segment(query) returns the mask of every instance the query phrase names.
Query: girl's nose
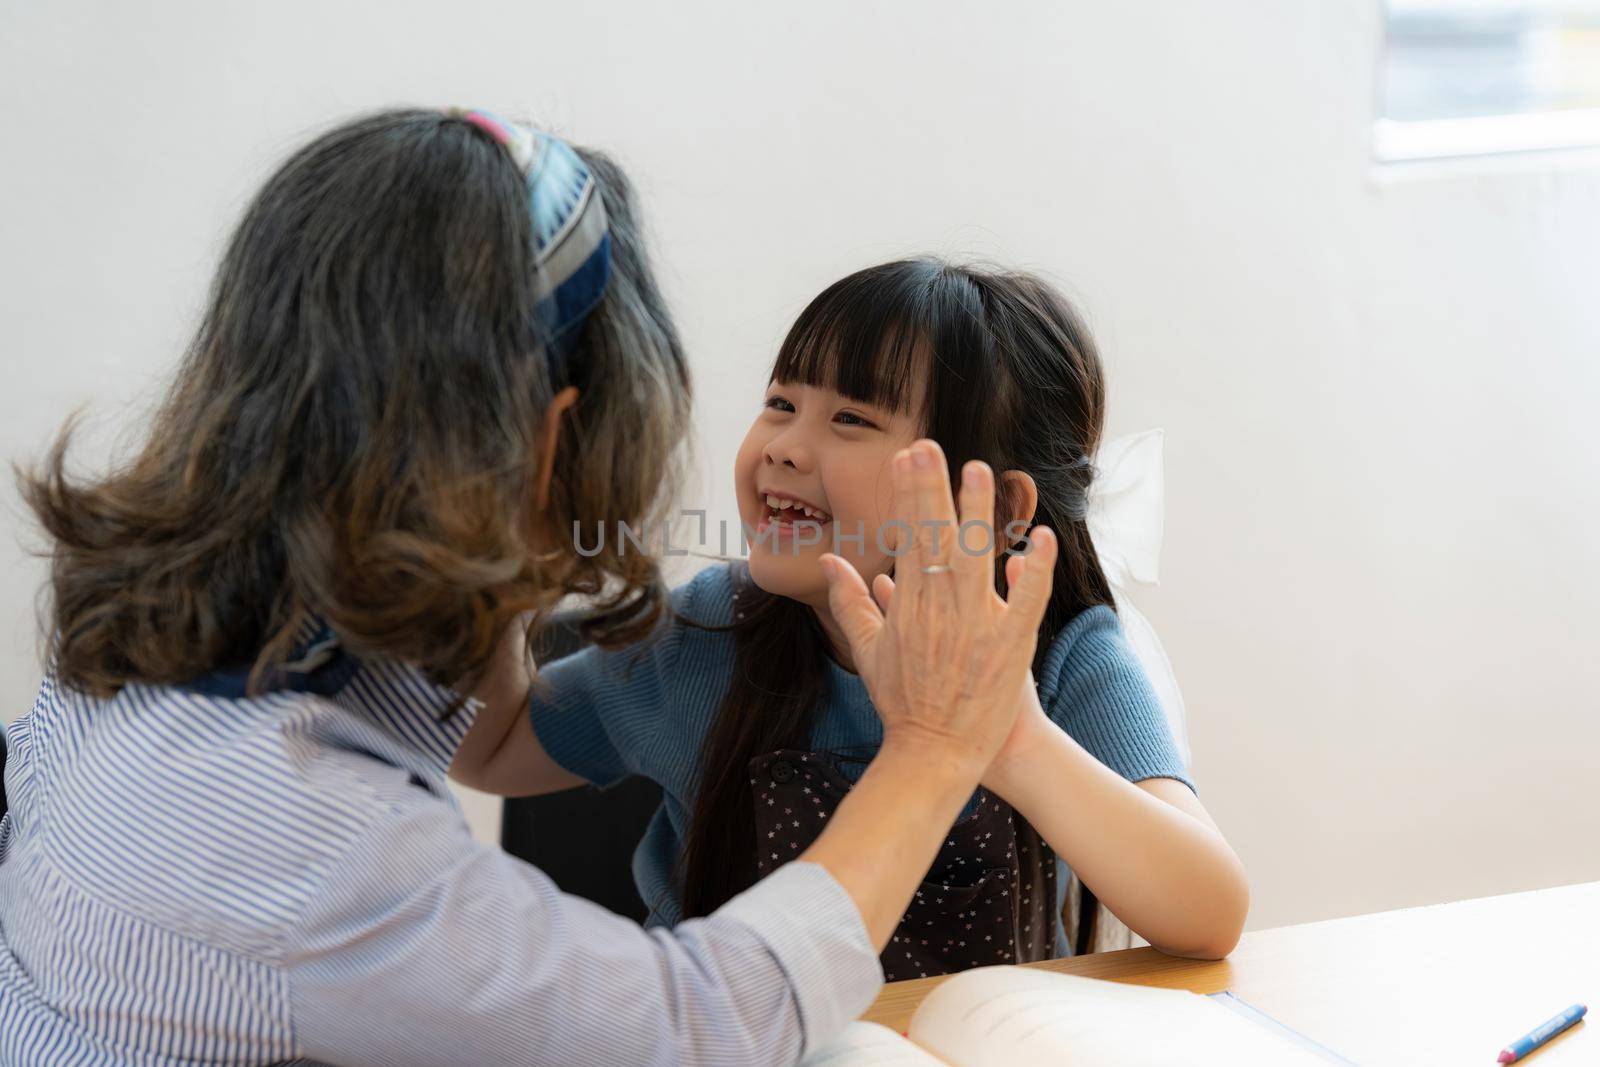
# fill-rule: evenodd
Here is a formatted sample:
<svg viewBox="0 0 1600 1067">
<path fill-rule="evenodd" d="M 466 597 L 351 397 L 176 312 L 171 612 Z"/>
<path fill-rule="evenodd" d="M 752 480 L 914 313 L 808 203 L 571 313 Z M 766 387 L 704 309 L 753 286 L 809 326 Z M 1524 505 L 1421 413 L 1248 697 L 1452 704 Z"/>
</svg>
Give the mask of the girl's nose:
<svg viewBox="0 0 1600 1067">
<path fill-rule="evenodd" d="M 810 449 L 795 433 L 778 434 L 766 443 L 763 449 L 764 463 L 770 466 L 784 466 L 801 473 L 809 473 L 813 466 L 813 457 Z"/>
</svg>

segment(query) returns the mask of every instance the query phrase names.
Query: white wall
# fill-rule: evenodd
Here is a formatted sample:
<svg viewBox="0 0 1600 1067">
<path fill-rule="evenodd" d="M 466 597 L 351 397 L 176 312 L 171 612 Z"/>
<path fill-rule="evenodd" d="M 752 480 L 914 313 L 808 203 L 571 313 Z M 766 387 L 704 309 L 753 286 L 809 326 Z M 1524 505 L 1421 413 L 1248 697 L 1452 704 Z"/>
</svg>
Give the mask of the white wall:
<svg viewBox="0 0 1600 1067">
<path fill-rule="evenodd" d="M 1600 163 L 1578 156 L 1375 176 L 1366 148 L 1379 27 L 1376 1 L 781 5 L 338 2 L 99 4 L 55 0 L 0 12 L 0 351 L 0 446 L 8 459 L 36 456 L 69 408 L 89 403 L 96 442 L 133 426 L 190 330 L 223 235 L 268 169 L 311 131 L 360 109 L 396 103 L 479 105 L 528 116 L 615 151 L 638 177 L 658 239 L 658 258 L 696 362 L 706 484 L 698 499 L 731 516 L 726 471 L 786 322 L 817 289 L 850 269 L 909 251 L 975 252 L 1053 273 L 1085 304 L 1111 363 L 1113 431 L 1166 426 L 1170 482 L 1165 584 L 1141 601 L 1163 634 L 1189 698 L 1201 791 L 1254 874 L 1254 927 L 1599 877 L 1600 567 L 1591 545 L 1600 515 Z M 37 682 L 33 598 L 43 570 L 14 547 L 29 536 L 8 487 L 0 543 L 0 689 L 7 718 L 25 711 Z"/>
</svg>

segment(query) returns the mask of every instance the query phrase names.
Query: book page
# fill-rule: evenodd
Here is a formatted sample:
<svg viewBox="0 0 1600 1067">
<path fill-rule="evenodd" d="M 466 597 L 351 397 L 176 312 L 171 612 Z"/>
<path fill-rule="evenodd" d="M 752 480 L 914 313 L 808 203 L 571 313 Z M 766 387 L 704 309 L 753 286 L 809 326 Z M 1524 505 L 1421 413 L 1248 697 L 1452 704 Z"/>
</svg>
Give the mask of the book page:
<svg viewBox="0 0 1600 1067">
<path fill-rule="evenodd" d="M 1325 1066 L 1320 1058 L 1198 995 L 1184 991 L 1149 988 L 1015 967 L 989 967 L 963 972 L 939 984 L 916 1011 L 909 1028 L 911 1040 L 956 1067 L 1018 1067 L 1022 1065 L 1148 1067 L 1182 1064 L 1186 1067 L 1220 1065 Z"/>
<path fill-rule="evenodd" d="M 945 1063 L 924 1051 L 891 1029 L 875 1023 L 856 1021 L 846 1028 L 838 1039 L 814 1051 L 802 1061 L 801 1067 L 878 1067 L 885 1064 L 894 1067 L 949 1067 Z"/>
</svg>

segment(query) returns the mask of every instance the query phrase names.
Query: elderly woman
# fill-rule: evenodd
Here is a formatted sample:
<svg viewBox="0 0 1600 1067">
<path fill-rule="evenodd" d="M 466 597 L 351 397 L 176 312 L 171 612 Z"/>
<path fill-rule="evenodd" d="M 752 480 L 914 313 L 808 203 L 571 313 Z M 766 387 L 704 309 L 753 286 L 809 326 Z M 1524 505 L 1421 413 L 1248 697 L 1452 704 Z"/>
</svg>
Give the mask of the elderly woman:
<svg viewBox="0 0 1600 1067">
<path fill-rule="evenodd" d="M 444 778 L 475 716 L 528 701 L 527 622 L 571 592 L 593 599 L 592 639 L 615 646 L 645 634 L 662 608 L 657 564 L 618 545 L 579 553 L 570 531 L 619 520 L 641 526 L 664 509 L 690 401 L 686 362 L 647 265 L 623 175 L 604 157 L 480 112 L 398 111 L 354 120 L 310 142 L 269 178 L 231 239 L 197 335 L 140 452 L 110 475 L 79 483 L 63 473 L 67 434 L 22 488 L 52 542 L 50 664 L 32 711 L 12 725 L 0 848 L 0 1064 L 318 1064 L 757 1063 L 792 1061 L 867 1006 L 881 981 L 877 957 L 949 827 L 1010 729 L 1048 589 L 1055 541 L 1040 531 L 1008 605 L 993 596 L 990 560 L 916 543 L 886 619 L 848 564 L 828 560 L 833 599 L 886 730 L 881 753 L 808 852 L 708 917 L 652 934 L 556 889 L 542 873 L 470 838 Z M 944 458 L 922 441 L 898 465 L 896 505 L 911 529 L 957 519 Z M 993 475 L 976 465 L 963 480 L 961 514 L 992 515 Z"/>
</svg>

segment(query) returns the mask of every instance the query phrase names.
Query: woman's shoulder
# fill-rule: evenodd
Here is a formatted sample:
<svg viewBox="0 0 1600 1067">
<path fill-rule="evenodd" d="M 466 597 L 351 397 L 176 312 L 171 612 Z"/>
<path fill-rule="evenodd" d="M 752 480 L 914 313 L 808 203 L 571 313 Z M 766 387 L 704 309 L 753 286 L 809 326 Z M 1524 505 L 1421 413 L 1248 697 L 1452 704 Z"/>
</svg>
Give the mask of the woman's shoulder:
<svg viewBox="0 0 1600 1067">
<path fill-rule="evenodd" d="M 398 736 L 331 697 L 309 692 L 281 692 L 251 697 L 220 697 L 180 686 L 130 683 L 110 698 L 91 697 L 63 686 L 51 672 L 20 734 L 29 739 L 12 757 L 32 761 L 34 733 L 49 735 L 48 774 L 35 783 L 30 775 L 18 797 L 30 845 L 53 857 L 50 876 L 141 923 L 253 957 L 267 959 L 330 868 L 390 808 L 376 790 L 410 793 L 422 772 L 435 780 L 436 802 L 447 808 L 443 767 L 432 768 L 414 741 L 421 731 Z M 249 896 L 236 876 L 246 870 L 263 895 Z M 384 688 L 385 715 L 396 714 L 398 695 Z"/>
</svg>

